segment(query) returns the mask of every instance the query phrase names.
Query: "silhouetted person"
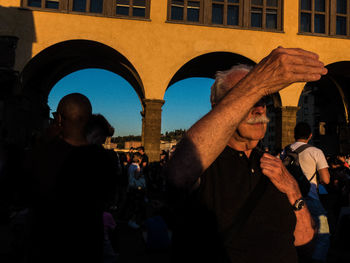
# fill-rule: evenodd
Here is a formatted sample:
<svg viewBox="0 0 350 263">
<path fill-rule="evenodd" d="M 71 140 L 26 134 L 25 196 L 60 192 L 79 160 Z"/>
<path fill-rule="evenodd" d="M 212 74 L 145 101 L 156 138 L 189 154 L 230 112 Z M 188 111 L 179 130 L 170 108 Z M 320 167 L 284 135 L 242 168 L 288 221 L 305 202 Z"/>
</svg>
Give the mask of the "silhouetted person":
<svg viewBox="0 0 350 263">
<path fill-rule="evenodd" d="M 105 203 L 114 196 L 115 184 L 114 167 L 109 154 L 99 145 L 89 145 L 86 138 L 86 126 L 91 116 L 91 105 L 87 97 L 77 92 L 63 97 L 59 103 L 55 117 L 55 122 L 60 131 L 55 138 L 42 145 L 34 151 L 28 163 L 29 181 L 31 188 L 29 222 L 29 240 L 27 262 L 88 262 L 103 262 L 103 242 L 104 238 L 103 223 L 103 212 Z"/>
<path fill-rule="evenodd" d="M 88 124 L 86 133 L 87 139 L 90 144 L 98 144 L 100 145 L 106 142 L 107 137 L 111 137 L 114 133 L 114 129 L 103 115 L 99 114 L 93 114 L 90 119 Z"/>
<path fill-rule="evenodd" d="M 86 130 L 86 134 L 87 140 L 89 144 L 101 145 L 106 142 L 106 138 L 113 136 L 114 132 L 114 129 L 103 115 L 99 114 L 93 114 L 90 119 L 87 126 Z M 123 174 L 122 173 L 122 169 L 120 159 L 118 153 L 112 149 L 107 151 L 110 155 L 110 157 L 113 161 L 114 167 L 115 165 L 116 174 L 114 174 L 117 183 L 116 187 L 116 195 L 109 205 L 116 208 L 118 204 L 120 197 L 120 193 L 124 191 L 122 191 L 124 178 L 122 178 Z M 124 182 L 124 188 L 126 188 L 126 184 Z"/>
</svg>

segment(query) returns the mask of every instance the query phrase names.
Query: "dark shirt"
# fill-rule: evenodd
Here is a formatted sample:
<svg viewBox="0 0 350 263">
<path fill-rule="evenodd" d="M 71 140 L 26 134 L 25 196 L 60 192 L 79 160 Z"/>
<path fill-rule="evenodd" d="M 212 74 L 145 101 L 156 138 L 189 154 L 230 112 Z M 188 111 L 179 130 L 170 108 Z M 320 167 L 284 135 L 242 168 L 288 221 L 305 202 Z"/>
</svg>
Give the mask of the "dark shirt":
<svg viewBox="0 0 350 263">
<path fill-rule="evenodd" d="M 147 168 L 149 163 L 149 159 L 147 155 L 145 154 L 146 153 L 142 154 L 141 164 L 142 168 Z M 145 167 L 144 164 L 144 163 L 146 163 Z"/>
<path fill-rule="evenodd" d="M 92 261 L 97 262 L 103 262 L 103 213 L 105 204 L 114 196 L 115 186 L 115 166 L 110 156 L 101 146 L 91 145 L 76 147 L 68 144 L 61 140 L 55 140 L 37 150 L 33 155 L 29 171 L 32 194 L 30 208 L 30 244 L 28 258 L 28 262 L 63 262 L 71 260 L 78 262 Z"/>
<path fill-rule="evenodd" d="M 256 206 L 248 218 L 232 238 L 232 242 L 224 243 L 225 235 L 241 209 L 249 195 L 257 184 L 262 174 L 260 167 L 261 153 L 255 148 L 248 159 L 243 152 L 236 151 L 227 146 L 220 155 L 201 177 L 201 183 L 197 192 L 192 195 L 191 202 L 187 202 L 187 208 L 183 226 L 180 232 L 185 240 L 184 245 L 190 247 L 186 253 L 194 251 L 193 260 L 198 260 L 198 255 L 202 255 L 200 260 L 210 259 L 220 263 L 216 256 L 226 254 L 231 262 L 237 263 L 242 262 L 284 262 L 293 263 L 297 262 L 296 252 L 293 244 L 294 240 L 293 234 L 296 222 L 296 217 L 286 196 L 278 190 L 270 181 L 266 180 L 267 185 L 261 198 L 257 201 Z M 181 239 L 181 235 L 176 237 L 174 232 L 175 243 L 177 238 Z"/>
</svg>

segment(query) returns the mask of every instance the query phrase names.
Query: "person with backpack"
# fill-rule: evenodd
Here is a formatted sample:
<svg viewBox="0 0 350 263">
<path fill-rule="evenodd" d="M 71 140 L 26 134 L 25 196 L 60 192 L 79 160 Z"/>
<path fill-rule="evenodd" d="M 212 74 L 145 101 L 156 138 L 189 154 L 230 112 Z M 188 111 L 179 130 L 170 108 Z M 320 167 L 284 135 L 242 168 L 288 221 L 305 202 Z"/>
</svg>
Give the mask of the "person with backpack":
<svg viewBox="0 0 350 263">
<path fill-rule="evenodd" d="M 310 145 L 308 143 L 312 137 L 311 129 L 308 123 L 304 122 L 298 122 L 294 129 L 294 137 L 296 141 L 292 144 L 287 146 L 284 150 L 281 158 L 284 160 L 291 155 L 289 152 L 290 150 L 297 154 L 297 160 L 294 160 L 294 167 L 293 171 L 289 170 L 295 177 L 299 176 L 295 174 L 296 172 L 295 163 L 299 163 L 302 172 L 305 176 L 307 180 L 297 179 L 300 188 L 309 189 L 304 192 L 303 196 L 313 218 L 317 226 L 317 233 L 314 240 L 314 246 L 311 257 L 312 262 L 326 262 L 328 250 L 330 242 L 329 240 L 330 234 L 326 211 L 322 205 L 318 193 L 318 189 L 319 183 L 324 184 L 329 184 L 330 180 L 330 175 L 328 169 L 328 164 L 324 154 L 321 149 Z M 309 187 L 304 185 L 308 185 L 304 182 L 310 182 Z M 286 165 L 289 169 L 292 165 Z M 315 176 L 317 172 L 319 176 Z"/>
</svg>

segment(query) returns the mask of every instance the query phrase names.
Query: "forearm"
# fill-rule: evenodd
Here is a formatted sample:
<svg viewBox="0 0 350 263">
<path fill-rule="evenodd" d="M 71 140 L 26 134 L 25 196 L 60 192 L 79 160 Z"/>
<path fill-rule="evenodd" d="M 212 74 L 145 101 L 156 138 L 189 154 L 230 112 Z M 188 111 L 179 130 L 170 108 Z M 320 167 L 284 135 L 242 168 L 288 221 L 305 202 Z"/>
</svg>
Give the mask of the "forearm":
<svg viewBox="0 0 350 263">
<path fill-rule="evenodd" d="M 306 204 L 305 205 L 302 209 L 298 211 L 294 211 L 296 218 L 296 224 L 294 232 L 294 239 L 295 237 L 294 245 L 297 246 L 301 246 L 306 244 L 310 242 L 313 238 L 316 230 L 314 222 Z M 301 193 L 295 192 L 288 195 L 288 199 L 289 199 L 291 205 L 294 205 L 295 201 L 301 197 Z"/>
<path fill-rule="evenodd" d="M 324 168 L 319 170 L 318 171 L 319 175 L 320 183 L 325 185 L 328 184 L 329 184 L 330 180 L 330 175 L 328 169 L 329 168 Z"/>
</svg>

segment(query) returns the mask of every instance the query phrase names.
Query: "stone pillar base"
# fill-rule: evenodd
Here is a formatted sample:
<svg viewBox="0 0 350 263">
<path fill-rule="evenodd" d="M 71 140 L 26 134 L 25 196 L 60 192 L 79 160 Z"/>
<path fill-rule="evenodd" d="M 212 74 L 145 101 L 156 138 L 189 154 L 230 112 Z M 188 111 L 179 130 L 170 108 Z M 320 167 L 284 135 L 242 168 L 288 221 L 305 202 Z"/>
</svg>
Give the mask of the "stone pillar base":
<svg viewBox="0 0 350 263">
<path fill-rule="evenodd" d="M 145 151 L 149 158 L 149 162 L 154 162 L 160 160 L 160 147 L 161 125 L 161 108 L 164 103 L 164 100 L 158 100 L 144 99 L 144 106 L 142 130 L 142 141 L 145 148 Z"/>
</svg>

